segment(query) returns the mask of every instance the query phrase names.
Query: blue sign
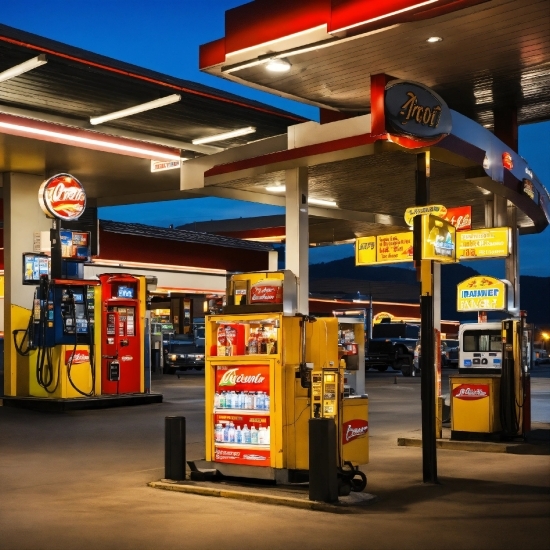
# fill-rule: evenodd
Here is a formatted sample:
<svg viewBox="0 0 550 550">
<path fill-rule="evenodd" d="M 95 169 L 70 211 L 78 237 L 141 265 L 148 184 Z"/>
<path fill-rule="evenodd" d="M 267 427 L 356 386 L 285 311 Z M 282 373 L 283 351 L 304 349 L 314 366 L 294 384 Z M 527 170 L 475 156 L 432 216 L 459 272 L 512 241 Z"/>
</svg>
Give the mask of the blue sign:
<svg viewBox="0 0 550 550">
<path fill-rule="evenodd" d="M 468 359 L 465 359 L 464 361 L 464 365 L 465 367 L 469 367 L 472 366 L 472 360 Z"/>
<path fill-rule="evenodd" d="M 385 98 L 385 107 L 386 129 L 390 134 L 403 135 L 420 141 L 424 140 L 432 142 L 436 140 L 441 139 L 450 133 L 452 128 L 452 122 L 450 110 L 443 99 L 431 89 L 419 83 L 398 80 L 390 82 L 386 87 Z"/>
</svg>

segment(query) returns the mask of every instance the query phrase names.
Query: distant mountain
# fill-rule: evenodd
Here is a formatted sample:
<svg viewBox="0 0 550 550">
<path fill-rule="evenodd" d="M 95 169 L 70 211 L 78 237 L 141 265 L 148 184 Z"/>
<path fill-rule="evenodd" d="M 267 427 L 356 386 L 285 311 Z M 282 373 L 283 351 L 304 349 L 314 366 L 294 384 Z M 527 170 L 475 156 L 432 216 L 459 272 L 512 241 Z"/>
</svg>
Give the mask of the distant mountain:
<svg viewBox="0 0 550 550">
<path fill-rule="evenodd" d="M 355 266 L 355 259 L 351 257 L 324 263 L 309 265 L 311 292 L 349 297 L 358 292 L 365 295 L 372 294 L 373 300 L 384 301 L 390 300 L 413 303 L 418 301 L 420 292 L 415 270 L 386 266 Z M 520 293 L 521 309 L 527 311 L 527 321 L 538 325 L 550 323 L 550 277 L 520 276 Z M 458 284 L 466 279 L 480 274 L 480 272 L 460 264 L 445 264 L 441 268 L 442 318 L 464 321 L 477 319 L 477 313 L 464 314 L 456 312 L 456 289 Z M 494 319 L 502 318 L 502 314 L 494 313 Z"/>
</svg>

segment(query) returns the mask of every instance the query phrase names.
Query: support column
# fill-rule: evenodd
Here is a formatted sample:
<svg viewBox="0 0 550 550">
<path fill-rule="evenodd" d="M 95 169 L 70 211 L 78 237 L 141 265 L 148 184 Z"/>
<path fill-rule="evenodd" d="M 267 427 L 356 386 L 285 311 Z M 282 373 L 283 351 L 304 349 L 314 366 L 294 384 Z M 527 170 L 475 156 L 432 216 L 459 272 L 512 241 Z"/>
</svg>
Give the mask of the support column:
<svg viewBox="0 0 550 550">
<path fill-rule="evenodd" d="M 517 216 L 517 210 L 515 206 L 511 204 L 507 208 L 507 224 L 511 229 L 511 250 L 510 254 L 505 260 L 505 278 L 510 281 L 514 290 L 514 316 L 519 317 L 520 303 L 520 283 L 519 260 Z"/>
<path fill-rule="evenodd" d="M 305 315 L 309 314 L 309 268 L 308 264 L 309 248 L 308 203 L 308 171 L 307 166 L 286 170 L 286 240 L 285 263 L 286 268 L 294 273 L 298 280 L 298 305 L 297 312 Z"/>
<path fill-rule="evenodd" d="M 40 176 L 16 173 L 3 173 L 4 202 L 4 251 L 5 293 L 4 322 L 5 326 L 4 377 L 4 391 L 7 396 L 29 396 L 29 358 L 18 356 L 13 341 L 13 330 L 26 329 L 33 301 L 34 286 L 22 286 L 22 253 L 33 251 L 33 233 L 37 231 L 47 231 L 52 223 L 43 213 L 38 202 L 38 190 L 44 178 Z"/>
<path fill-rule="evenodd" d="M 421 315 L 421 347 L 422 351 L 420 360 L 421 372 L 422 445 L 423 477 L 424 482 L 437 483 L 436 428 L 436 394 L 435 387 L 436 383 L 434 353 L 435 344 L 434 333 L 434 261 L 421 260 L 421 217 L 417 216 L 414 220 L 414 253 L 420 273 L 421 291 L 420 301 Z M 416 206 L 424 206 L 430 203 L 430 152 L 426 152 L 417 154 L 415 199 Z M 439 272 L 439 268 L 436 268 L 436 276 Z"/>
</svg>

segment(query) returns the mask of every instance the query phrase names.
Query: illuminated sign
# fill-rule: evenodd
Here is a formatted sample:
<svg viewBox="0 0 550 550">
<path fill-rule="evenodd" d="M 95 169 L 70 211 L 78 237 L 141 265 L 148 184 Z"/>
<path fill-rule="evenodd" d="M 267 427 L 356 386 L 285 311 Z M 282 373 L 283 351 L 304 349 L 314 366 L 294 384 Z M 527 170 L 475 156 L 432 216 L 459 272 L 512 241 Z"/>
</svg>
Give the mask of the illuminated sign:
<svg viewBox="0 0 550 550">
<path fill-rule="evenodd" d="M 181 166 L 181 160 L 167 160 L 163 161 L 159 160 L 151 160 L 151 172 L 153 173 L 166 170 L 179 169 Z"/>
<path fill-rule="evenodd" d="M 381 323 L 383 319 L 388 319 L 392 322 L 395 318 L 391 313 L 387 312 L 380 312 L 373 317 L 373 323 L 376 324 Z"/>
<path fill-rule="evenodd" d="M 457 249 L 456 254 L 458 260 L 463 259 L 480 259 L 506 257 L 510 254 L 510 228 L 505 227 L 499 228 L 491 228 L 461 232 L 457 234 Z"/>
<path fill-rule="evenodd" d="M 406 209 L 404 217 L 405 221 L 409 226 L 413 226 L 413 218 L 419 215 L 432 214 L 442 218 L 445 218 L 447 215 L 447 208 L 442 205 L 428 205 L 424 206 L 417 206 L 411 207 Z"/>
<path fill-rule="evenodd" d="M 363 237 L 356 239 L 355 247 L 356 253 L 356 265 L 367 265 L 387 263 L 396 263 L 409 261 L 413 261 L 413 233 L 409 231 L 403 233 Z"/>
<path fill-rule="evenodd" d="M 452 123 L 450 111 L 444 100 L 430 88 L 418 83 L 397 80 L 391 82 L 386 86 L 385 97 L 385 112 L 387 131 L 398 136 L 405 136 L 421 142 L 426 141 L 434 143 L 451 133 Z"/>
<path fill-rule="evenodd" d="M 456 228 L 456 231 L 466 231 L 471 229 L 471 218 L 472 220 L 471 206 L 462 206 L 449 208 L 448 207 L 446 215 L 440 217 L 442 217 Z"/>
<path fill-rule="evenodd" d="M 502 154 L 502 161 L 503 167 L 509 170 L 513 170 L 513 160 L 511 155 L 509 152 L 505 152 L 503 153 Z"/>
<path fill-rule="evenodd" d="M 489 276 L 474 276 L 462 282 L 457 285 L 457 311 L 461 312 L 478 311 L 505 311 L 507 308 L 507 286 L 505 282 Z"/>
<path fill-rule="evenodd" d="M 536 203 L 538 204 L 538 193 L 533 183 L 530 179 L 524 178 L 520 183 L 520 192 L 527 196 Z"/>
<path fill-rule="evenodd" d="M 455 261 L 456 253 L 455 249 L 456 245 L 456 231 L 453 225 L 446 221 L 436 216 L 428 214 L 422 216 L 422 251 L 421 258 L 425 260 L 432 260 L 444 263 L 450 263 Z"/>
<path fill-rule="evenodd" d="M 46 216 L 66 221 L 70 221 L 78 219 L 84 211 L 86 206 L 86 195 L 83 187 L 79 181 L 69 174 L 62 173 L 54 176 L 43 182 L 39 190 L 39 203 Z"/>
</svg>

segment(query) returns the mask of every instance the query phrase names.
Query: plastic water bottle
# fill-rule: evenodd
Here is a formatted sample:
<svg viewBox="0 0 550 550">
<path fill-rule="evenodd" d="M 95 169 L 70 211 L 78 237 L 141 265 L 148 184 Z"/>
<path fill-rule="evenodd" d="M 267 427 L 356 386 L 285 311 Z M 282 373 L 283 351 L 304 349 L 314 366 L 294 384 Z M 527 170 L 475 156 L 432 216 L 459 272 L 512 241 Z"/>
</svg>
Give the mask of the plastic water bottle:
<svg viewBox="0 0 550 550">
<path fill-rule="evenodd" d="M 226 424 L 224 428 L 223 429 L 223 442 L 229 442 L 229 424 Z"/>
<path fill-rule="evenodd" d="M 251 444 L 255 445 L 258 444 L 258 432 L 255 426 L 253 425 L 250 431 L 250 434 Z"/>
<path fill-rule="evenodd" d="M 220 395 L 217 391 L 215 394 L 214 408 L 216 409 L 220 408 Z"/>
<path fill-rule="evenodd" d="M 247 392 L 245 395 L 245 409 L 253 409 L 253 397 L 251 392 Z"/>
<path fill-rule="evenodd" d="M 250 444 L 251 442 L 251 433 L 247 426 L 247 424 L 245 424 L 243 428 L 242 433 L 243 443 L 246 444 Z"/>
<path fill-rule="evenodd" d="M 215 429 L 215 441 L 218 442 L 223 442 L 223 429 L 221 424 L 216 424 Z"/>
<path fill-rule="evenodd" d="M 235 430 L 233 422 L 230 422 L 229 424 L 228 435 L 228 442 L 231 443 L 235 443 Z"/>
<path fill-rule="evenodd" d="M 226 392 L 224 391 L 220 393 L 219 399 L 219 403 L 218 408 L 222 409 L 225 408 L 226 404 Z"/>
<path fill-rule="evenodd" d="M 263 410 L 264 408 L 264 393 L 262 392 L 258 392 L 257 399 L 257 404 L 256 408 L 259 410 Z"/>
<path fill-rule="evenodd" d="M 237 392 L 237 407 L 235 408 L 242 409 L 244 408 L 243 404 L 244 394 L 241 392 Z"/>
<path fill-rule="evenodd" d="M 266 393 L 264 397 L 264 410 L 269 411 L 270 409 L 270 396 Z"/>
<path fill-rule="evenodd" d="M 241 428 L 239 425 L 235 433 L 235 443 L 240 444 L 242 444 L 243 441 Z"/>
<path fill-rule="evenodd" d="M 236 401 L 236 395 L 234 391 L 231 391 L 229 395 L 229 407 L 227 408 L 237 408 L 235 407 Z"/>
<path fill-rule="evenodd" d="M 265 427 L 260 427 L 258 433 L 258 444 L 263 445 L 265 444 L 265 439 L 266 431 Z"/>
</svg>

